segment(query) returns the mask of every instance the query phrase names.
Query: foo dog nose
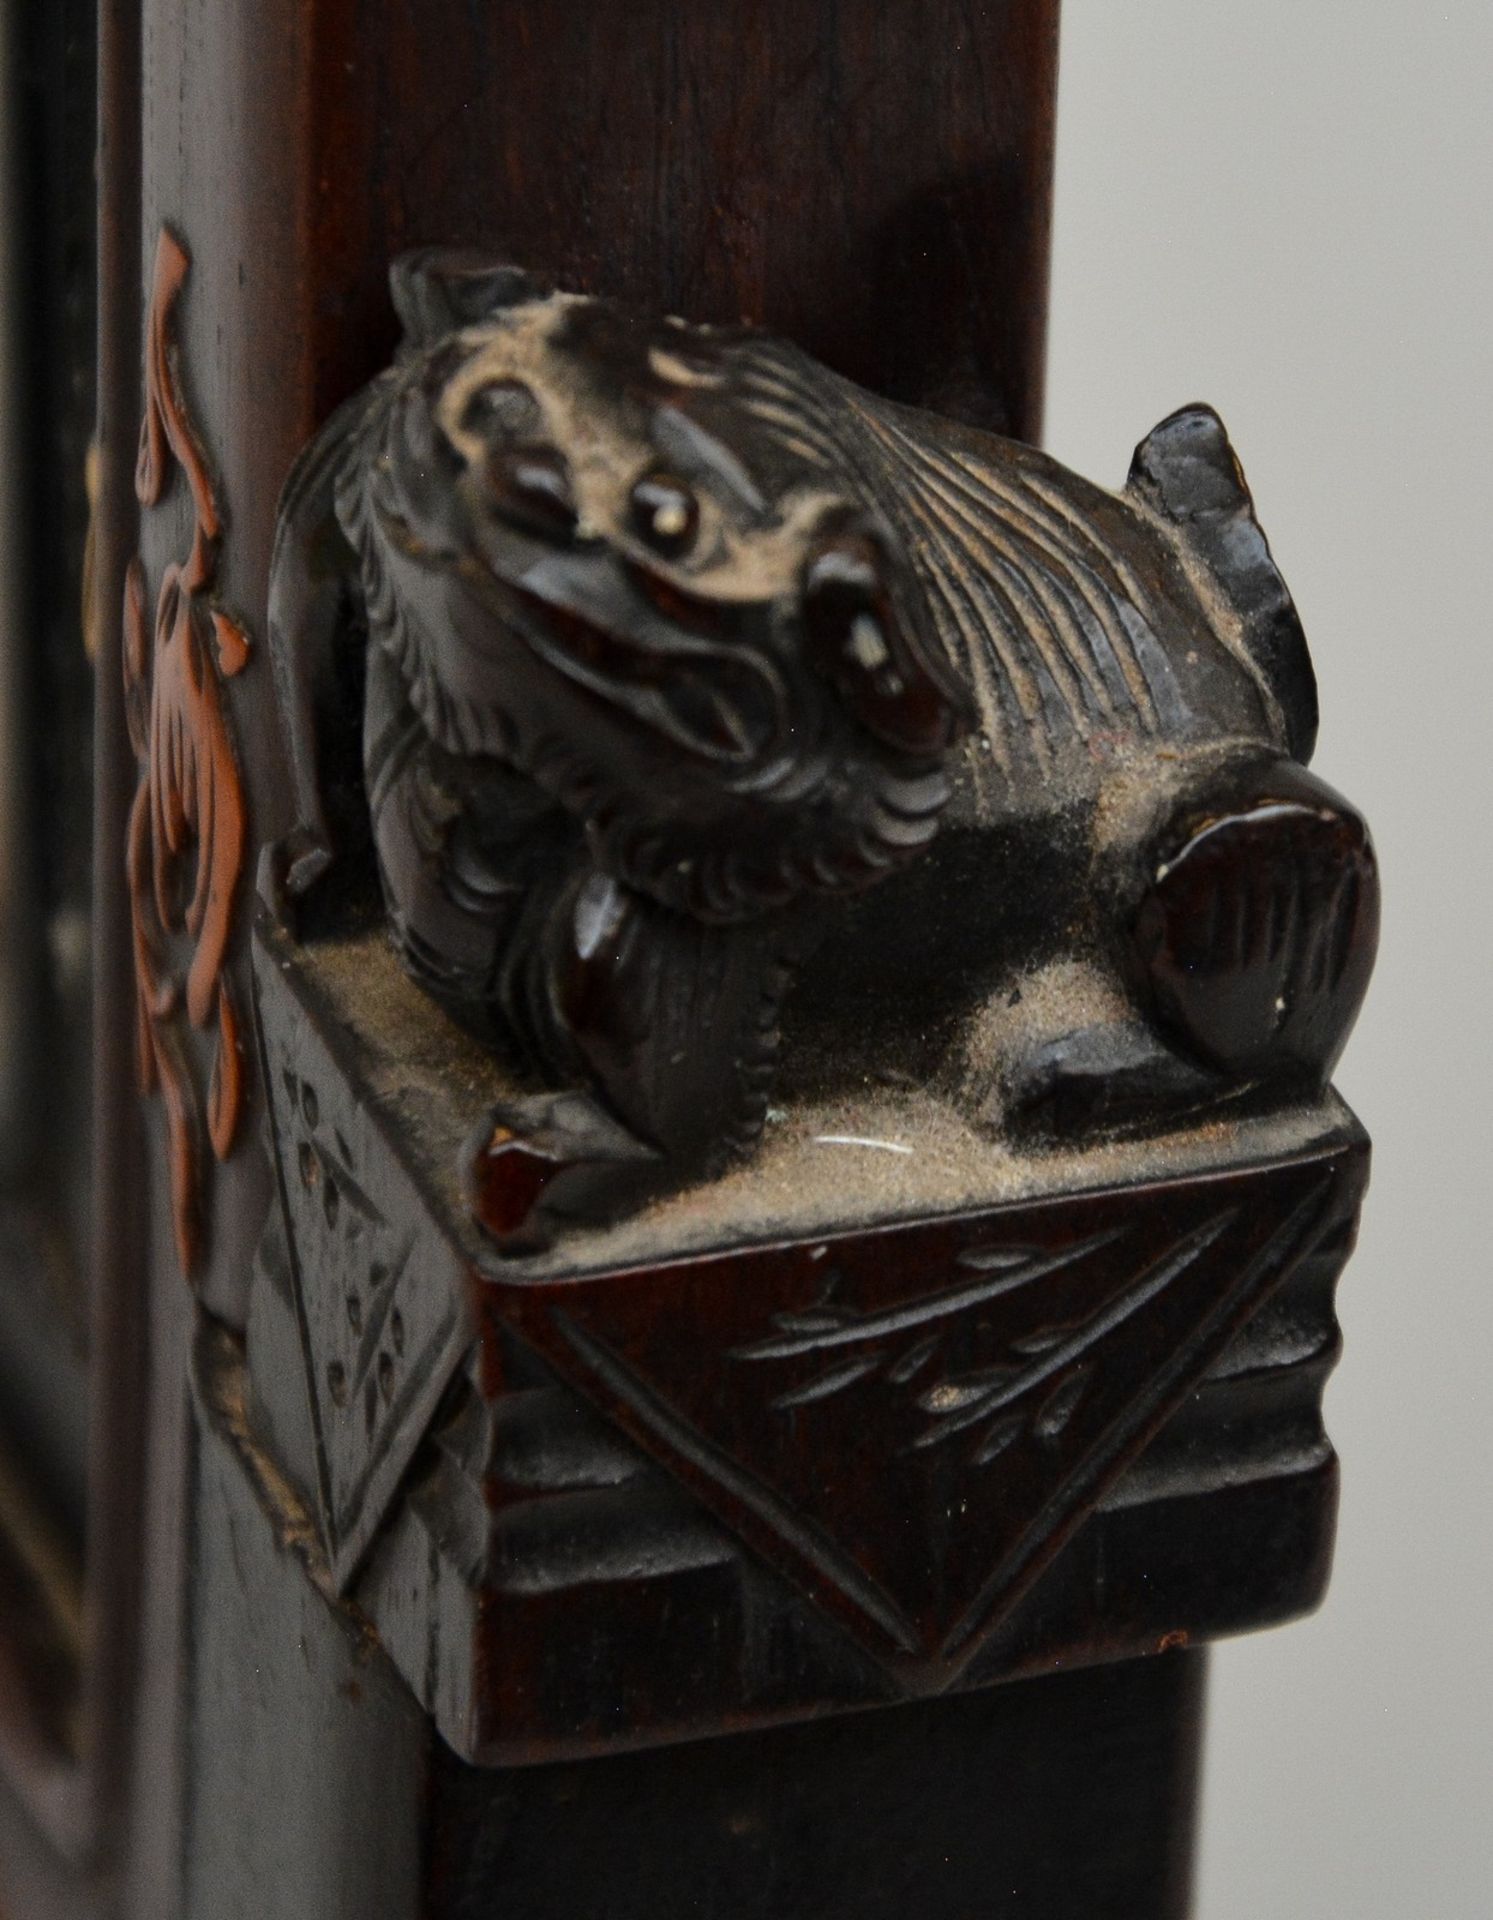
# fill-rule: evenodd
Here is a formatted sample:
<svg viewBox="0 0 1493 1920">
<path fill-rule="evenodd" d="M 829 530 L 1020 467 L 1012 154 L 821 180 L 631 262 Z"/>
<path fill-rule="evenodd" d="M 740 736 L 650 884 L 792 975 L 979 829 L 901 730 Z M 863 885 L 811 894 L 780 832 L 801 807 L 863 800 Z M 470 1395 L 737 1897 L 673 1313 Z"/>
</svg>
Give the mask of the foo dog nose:
<svg viewBox="0 0 1493 1920">
<path fill-rule="evenodd" d="M 486 472 L 500 513 L 526 530 L 552 538 L 569 539 L 577 529 L 578 515 L 567 462 L 557 451 L 549 447 L 524 446 L 495 448 L 486 460 Z"/>
</svg>

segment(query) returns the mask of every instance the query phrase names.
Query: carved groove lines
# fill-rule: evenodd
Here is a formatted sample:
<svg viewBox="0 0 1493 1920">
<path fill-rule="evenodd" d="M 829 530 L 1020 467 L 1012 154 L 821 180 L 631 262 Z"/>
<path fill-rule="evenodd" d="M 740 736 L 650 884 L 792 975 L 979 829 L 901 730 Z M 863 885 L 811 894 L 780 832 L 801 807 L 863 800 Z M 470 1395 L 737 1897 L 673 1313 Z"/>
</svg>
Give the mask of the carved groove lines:
<svg viewBox="0 0 1493 1920">
<path fill-rule="evenodd" d="M 860 418 L 891 460 L 916 477 L 917 484 L 899 491 L 899 498 L 919 523 L 933 573 L 955 571 L 974 591 L 987 597 L 994 620 L 985 622 L 984 645 L 993 649 L 1013 686 L 1034 685 L 1039 689 L 1041 725 L 1055 735 L 1071 730 L 1083 736 L 1097 726 L 1123 726 L 1153 733 L 1176 705 L 1169 667 L 1152 631 L 1153 612 L 1131 569 L 1121 565 L 1092 528 L 1059 518 L 1032 489 L 1000 480 L 994 470 L 936 451 L 868 410 Z"/>
</svg>

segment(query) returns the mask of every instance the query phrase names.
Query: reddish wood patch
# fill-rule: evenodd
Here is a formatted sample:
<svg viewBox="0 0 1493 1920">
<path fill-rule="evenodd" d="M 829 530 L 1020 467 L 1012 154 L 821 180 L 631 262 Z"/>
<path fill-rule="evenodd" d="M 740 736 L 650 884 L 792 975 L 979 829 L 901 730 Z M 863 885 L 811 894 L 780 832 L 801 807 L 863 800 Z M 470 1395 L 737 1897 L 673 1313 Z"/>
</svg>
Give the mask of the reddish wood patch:
<svg viewBox="0 0 1493 1920">
<path fill-rule="evenodd" d="M 203 1252 L 203 1136 L 219 1161 L 227 1158 L 238 1135 L 246 1095 L 242 1033 L 225 964 L 248 843 L 243 781 L 221 684 L 248 664 L 249 638 L 227 614 L 211 605 L 222 523 L 208 462 L 184 401 L 174 311 L 191 263 L 176 236 L 162 229 L 147 326 L 144 415 L 136 477 L 136 496 L 146 510 L 160 505 L 178 467 L 185 476 L 195 510 L 192 547 L 185 561 L 164 568 L 151 624 L 145 564 L 137 557 L 128 569 L 124 606 L 123 659 L 128 724 L 141 772 L 128 826 L 127 863 L 137 990 L 137 1036 L 141 1090 L 161 1094 L 167 1117 L 174 1233 L 183 1272 L 193 1273 Z M 190 1028 L 213 1036 L 213 1057 L 205 1100 Z"/>
</svg>

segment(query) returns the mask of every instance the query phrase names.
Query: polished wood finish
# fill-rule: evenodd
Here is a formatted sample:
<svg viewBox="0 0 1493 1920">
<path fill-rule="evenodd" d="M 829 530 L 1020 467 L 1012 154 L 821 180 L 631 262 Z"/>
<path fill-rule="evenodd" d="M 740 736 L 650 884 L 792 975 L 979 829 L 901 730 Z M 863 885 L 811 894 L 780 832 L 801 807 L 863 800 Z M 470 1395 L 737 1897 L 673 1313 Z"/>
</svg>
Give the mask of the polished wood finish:
<svg viewBox="0 0 1493 1920">
<path fill-rule="evenodd" d="M 299 943 L 263 914 L 256 937 L 256 1002 L 285 1217 L 261 1252 L 243 1366 L 248 1423 L 314 1520 L 326 1583 L 358 1605 L 454 1750 L 482 1764 L 525 1765 L 876 1705 L 1196 1642 L 1315 1605 L 1330 1553 L 1337 1470 L 1320 1424 L 1320 1395 L 1337 1350 L 1332 1291 L 1350 1245 L 1367 1169 L 1366 1141 L 1337 1101 L 1184 1135 L 1017 1164 L 1025 1192 L 1001 1194 L 1014 1169 L 998 1144 L 963 1138 L 962 1184 L 952 1190 L 894 1094 L 860 1111 L 874 1135 L 912 1140 L 898 1186 L 860 1142 L 836 1142 L 801 1098 L 782 1110 L 760 1163 L 599 1233 L 571 1234 L 527 1258 L 494 1252 L 453 1180 L 465 1126 L 459 1090 L 480 1106 L 504 1072 L 409 981 L 377 933 Z"/>
<path fill-rule="evenodd" d="M 266 0 L 253 7 L 102 0 L 98 484 L 94 571 L 97 689 L 91 1444 L 83 1614 L 58 1686 L 3 1712 L 0 1891 L 25 1920 L 525 1914 L 968 1916 L 1186 1913 L 1205 1638 L 1300 1613 L 1320 1596 L 1329 1561 L 1337 1472 L 1318 1406 L 1337 1349 L 1331 1290 L 1351 1246 L 1367 1143 L 1332 1095 L 1248 1109 L 1110 1171 L 1062 1159 L 912 1194 L 847 1179 L 795 1218 L 727 1184 L 704 1228 L 632 1243 L 506 1260 L 478 1230 L 453 1170 L 477 1103 L 503 1091 L 492 1060 L 397 970 L 358 875 L 333 868 L 300 920 L 257 856 L 293 841 L 300 797 L 265 636 L 278 501 L 300 448 L 395 352 L 390 259 L 427 243 L 497 252 L 582 295 L 776 333 L 872 395 L 1028 441 L 1040 431 L 1057 2 L 665 0 Z M 185 1025 L 209 1131 L 191 1174 L 136 1074 L 140 911 L 179 984 L 200 966 Z M 1179 877 L 1143 923 L 1160 1020 L 1215 1029 L 1171 977 L 1186 962 L 1187 905 L 1218 878 L 1181 840 Z M 165 636 L 193 669 L 178 760 L 153 735 L 141 669 L 170 690 L 151 599 L 192 553 L 197 609 Z M 197 927 L 147 864 L 188 867 L 192 843 L 209 887 Z M 181 830 L 127 874 L 132 812 Z M 942 1287 L 948 1351 L 900 1338 Z M 986 1474 L 963 1532 L 951 1440 Z M 787 1122 L 812 1144 L 813 1073 L 787 1085 Z M 973 1285 L 1049 1274 L 1056 1291 L 1027 1303 Z M 1262 788 L 1229 794 L 1247 843 Z M 186 767 L 225 810 L 180 804 Z M 1101 1156 L 1136 1118 L 1108 1115 Z M 135 494 L 139 421 L 153 452 Z M 1097 1242 L 1133 1237 L 1129 1265 Z"/>
</svg>

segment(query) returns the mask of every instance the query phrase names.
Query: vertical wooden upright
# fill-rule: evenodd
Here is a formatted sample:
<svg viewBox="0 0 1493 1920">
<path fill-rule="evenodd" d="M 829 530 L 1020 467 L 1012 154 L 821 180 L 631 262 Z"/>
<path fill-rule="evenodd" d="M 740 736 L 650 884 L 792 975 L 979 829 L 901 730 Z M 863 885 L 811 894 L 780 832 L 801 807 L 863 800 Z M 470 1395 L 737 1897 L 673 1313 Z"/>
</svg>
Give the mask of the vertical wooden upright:
<svg viewBox="0 0 1493 1920">
<path fill-rule="evenodd" d="M 161 1101 L 135 1107 L 129 905 L 121 877 L 138 771 L 122 695 L 127 580 L 136 561 L 151 592 L 189 549 L 201 507 L 179 473 L 154 502 L 136 487 L 136 436 L 146 406 L 147 313 L 165 232 L 188 261 L 172 313 L 175 378 L 209 471 L 219 522 L 211 603 L 246 637 L 247 654 L 218 684 L 254 849 L 292 824 L 263 631 L 277 496 L 296 451 L 328 411 L 386 362 L 396 338 L 386 280 L 389 258 L 415 242 L 452 242 L 505 251 L 569 287 L 709 320 L 764 324 L 875 391 L 1031 439 L 1040 431 L 1058 0 L 585 0 L 204 0 L 103 0 L 99 803 L 102 1324 L 119 1352 L 144 1348 L 147 1395 L 112 1387 L 93 1479 L 96 1510 L 131 1515 L 141 1487 L 138 1618 L 113 1527 L 96 1641 L 122 1655 L 100 1667 L 119 1787 L 98 1842 L 119 1913 L 137 1920 L 582 1913 L 761 1916 L 1008 1912 L 1005 1873 L 1043 1915 L 1176 1915 L 1184 1907 L 1202 1656 L 1041 1681 L 833 1724 L 516 1774 L 467 1766 L 445 1749 L 358 1619 L 319 1588 L 275 1493 L 203 1426 L 189 1388 L 193 1351 L 244 1335 L 252 1263 L 271 1202 L 262 1092 L 246 1040 L 245 1110 L 225 1153 L 199 1152 L 200 1248 L 186 1273 Z M 236 881 L 223 981 L 247 1009 L 250 873 Z M 193 1031 L 188 1068 L 206 1095 L 211 1040 Z M 144 1112 L 149 1173 L 134 1178 L 135 1113 Z"/>
<path fill-rule="evenodd" d="M 134 440 L 144 407 L 145 317 L 163 229 L 190 258 L 174 317 L 181 390 L 211 469 L 221 520 L 214 601 L 248 636 L 248 662 L 222 685 L 255 847 L 291 824 L 262 631 L 276 500 L 294 454 L 321 418 L 388 359 L 395 337 L 386 266 L 403 246 L 438 240 L 501 249 L 572 287 L 702 319 L 761 323 L 871 388 L 1030 438 L 1040 429 L 1058 0 L 732 0 L 686 6 L 646 0 L 261 0 L 257 3 L 103 0 L 101 527 L 100 871 L 119 873 L 136 773 L 120 697 L 126 569 L 137 557 L 151 591 L 190 544 L 193 506 L 180 480 L 150 509 L 137 499 Z M 151 1158 L 142 1220 L 124 1126 L 102 1133 L 101 1194 L 115 1251 L 110 1315 L 137 1320 L 148 1350 L 149 1393 L 140 1406 L 146 1552 L 132 1670 L 109 1683 L 129 1704 L 126 1799 L 111 1838 L 123 1910 L 135 1917 L 597 1911 L 684 1911 L 717 1873 L 722 1913 L 759 1911 L 707 1843 L 706 1800 L 728 1788 L 766 1818 L 769 1782 L 840 1768 L 820 1802 L 827 1856 L 842 1861 L 863 1807 L 901 1813 L 899 1846 L 980 1828 L 982 1804 L 1029 1740 L 1044 1748 L 1051 1795 L 1076 1788 L 1074 1740 L 1123 1711 L 1113 1683 L 1067 1682 L 914 1713 L 900 1728 L 714 1746 L 709 1761 L 612 1762 L 593 1778 L 488 1780 L 441 1753 L 410 1699 L 309 1579 L 255 1495 L 198 1430 L 187 1386 L 191 1348 L 207 1328 L 242 1333 L 252 1261 L 270 1202 L 261 1090 L 249 1074 L 246 1115 L 225 1160 L 202 1154 L 201 1256 L 183 1275 L 160 1103 L 143 1108 Z M 1186 1798 L 1197 1680 L 1192 1666 L 1121 1682 L 1168 1774 L 1160 1805 Z M 134 1083 L 118 1037 L 129 1032 L 126 902 L 106 879 L 100 1017 L 112 1086 Z M 534 1837 L 514 1906 L 480 1874 L 481 1852 L 516 1807 Z M 240 879 L 226 976 L 247 1008 L 248 879 Z M 603 1836 L 611 1820 L 653 1851 L 628 1895 Z M 1174 1826 L 1147 1885 L 1175 1888 L 1186 1837 Z M 119 1450 L 96 1468 L 100 1505 L 134 1482 Z M 826 1912 L 827 1880 L 803 1867 L 800 1911 Z M 574 1848 L 544 1806 L 575 1803 Z"/>
</svg>

